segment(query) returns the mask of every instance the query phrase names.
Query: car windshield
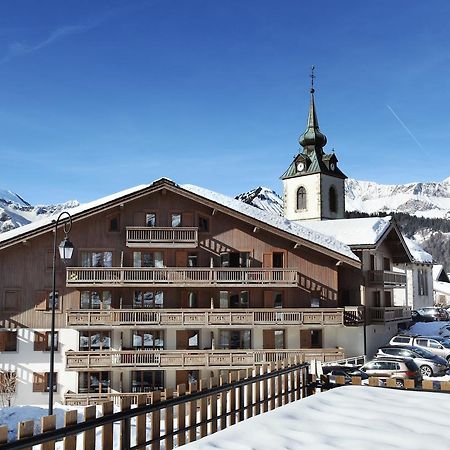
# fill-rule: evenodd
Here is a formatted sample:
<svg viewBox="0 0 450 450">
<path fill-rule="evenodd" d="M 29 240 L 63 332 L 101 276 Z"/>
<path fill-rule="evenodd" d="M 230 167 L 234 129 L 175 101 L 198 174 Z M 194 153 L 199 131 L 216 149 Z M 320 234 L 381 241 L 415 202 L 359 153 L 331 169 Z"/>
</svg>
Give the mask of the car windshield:
<svg viewBox="0 0 450 450">
<path fill-rule="evenodd" d="M 444 347 L 449 348 L 450 348 L 450 340 L 449 338 L 445 338 L 439 341 Z"/>
<path fill-rule="evenodd" d="M 434 354 L 429 351 L 422 348 L 416 347 L 414 348 L 414 352 L 421 356 L 425 358 L 434 358 Z"/>
</svg>

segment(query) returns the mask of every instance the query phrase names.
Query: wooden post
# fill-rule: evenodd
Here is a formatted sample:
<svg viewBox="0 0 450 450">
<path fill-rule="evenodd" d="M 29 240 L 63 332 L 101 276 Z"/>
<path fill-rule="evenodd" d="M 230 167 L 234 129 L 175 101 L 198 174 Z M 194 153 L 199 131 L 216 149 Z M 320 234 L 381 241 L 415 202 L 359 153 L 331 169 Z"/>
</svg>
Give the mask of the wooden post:
<svg viewBox="0 0 450 450">
<path fill-rule="evenodd" d="M 206 436 L 207 434 L 207 422 L 206 424 L 208 413 L 208 399 L 207 397 L 203 397 L 199 400 L 200 412 L 200 436 L 201 438 Z M 199 390 L 202 391 L 206 389 L 208 387 L 209 383 L 206 379 L 201 379 L 199 383 Z"/>
<path fill-rule="evenodd" d="M 217 402 L 218 398 L 217 394 L 213 394 L 210 398 L 211 404 L 211 420 L 212 418 L 211 427 L 211 433 L 213 433 L 217 432 L 218 428 L 217 419 Z M 212 388 L 217 387 L 218 383 L 217 382 L 217 378 L 213 376 L 210 380 L 210 388 Z"/>
<path fill-rule="evenodd" d="M 225 391 L 220 394 L 220 402 L 221 408 L 220 413 L 221 417 L 220 418 L 220 429 L 222 430 L 226 428 L 227 426 L 227 400 L 228 392 L 230 391 Z M 222 375 L 219 380 L 221 387 L 224 383 L 224 381 Z"/>
<path fill-rule="evenodd" d="M 284 392 L 283 399 L 283 404 L 287 404 L 289 401 L 289 374 L 287 373 L 282 376 L 283 384 L 283 394 Z M 283 368 L 287 368 L 288 367 L 288 363 L 289 362 L 285 361 L 283 363 Z"/>
<path fill-rule="evenodd" d="M 231 387 L 230 392 L 230 396 L 229 400 L 230 406 L 230 410 L 229 421 L 230 425 L 232 425 L 236 423 L 236 389 L 237 388 Z M 234 371 L 230 371 L 228 375 L 229 375 L 229 383 L 233 383 L 236 379 L 236 375 Z"/>
<path fill-rule="evenodd" d="M 247 419 L 253 416 L 253 391 L 254 383 L 249 383 L 246 387 L 246 399 Z"/>
<path fill-rule="evenodd" d="M 44 433 L 48 431 L 55 430 L 56 428 L 56 415 L 51 415 L 49 416 L 45 416 L 41 417 L 41 432 Z M 41 447 L 41 450 L 54 450 L 55 448 L 55 441 L 51 441 L 49 442 L 43 443 Z"/>
<path fill-rule="evenodd" d="M 237 421 L 239 422 L 245 420 L 245 399 L 244 392 L 245 386 L 241 386 L 237 388 L 238 400 L 238 408 Z M 245 376 L 245 371 L 238 370 L 237 375 L 237 381 L 238 381 L 242 380 Z"/>
<path fill-rule="evenodd" d="M 172 433 L 174 428 L 173 424 L 174 420 L 173 407 L 167 407 L 165 413 L 165 434 Z M 174 441 L 172 436 L 167 436 L 165 439 L 165 450 L 172 450 Z M 166 388 L 164 392 L 165 392 L 165 400 L 170 400 L 173 396 L 173 388 Z"/>
<path fill-rule="evenodd" d="M 443 391 L 450 391 L 450 382 L 448 381 L 441 381 L 440 384 L 440 389 Z"/>
<path fill-rule="evenodd" d="M 151 415 L 151 439 L 155 442 L 152 442 L 151 446 L 151 450 L 160 450 L 160 439 L 159 441 L 160 433 L 160 411 L 156 409 Z M 155 404 L 159 403 L 161 399 L 161 395 L 160 391 L 155 391 L 151 393 L 151 404 Z"/>
<path fill-rule="evenodd" d="M 361 385 L 362 381 L 361 377 L 359 376 L 352 376 L 351 380 L 351 384 L 354 385 Z"/>
<path fill-rule="evenodd" d="M 275 383 L 275 377 L 273 377 L 269 379 L 269 410 L 273 410 L 275 407 L 275 398 L 276 394 Z M 274 373 L 275 366 L 273 362 L 271 362 L 269 367 L 270 371 L 270 373 Z"/>
<path fill-rule="evenodd" d="M 120 433 L 120 448 L 123 450 L 128 450 L 130 446 L 131 433 L 130 419 L 126 419 L 121 421 L 120 428 L 121 428 Z M 121 411 L 125 411 L 130 410 L 131 406 L 131 397 L 122 397 L 120 400 L 120 407 Z"/>
<path fill-rule="evenodd" d="M 336 377 L 335 375 L 335 379 L 336 385 L 342 386 L 345 385 L 345 376 L 341 375 L 337 375 Z"/>
<path fill-rule="evenodd" d="M 299 374 L 299 377 L 301 377 L 301 381 L 300 384 L 301 388 L 301 392 L 298 399 L 305 398 L 306 398 L 308 394 L 308 390 L 307 385 L 309 378 L 309 374 L 308 369 L 301 369 L 301 374 Z"/>
<path fill-rule="evenodd" d="M 2 444 L 7 443 L 8 437 L 8 427 L 7 425 L 4 425 L 0 426 L 0 444 Z"/>
<path fill-rule="evenodd" d="M 136 417 L 136 444 L 143 444 L 146 440 L 146 420 L 147 416 L 145 413 Z M 137 407 L 145 406 L 147 403 L 147 394 L 137 394 Z"/>
<path fill-rule="evenodd" d="M 261 391 L 261 382 L 259 381 L 254 383 L 254 404 L 255 402 L 254 411 L 254 415 L 259 415 L 261 411 L 261 407 L 260 403 L 261 397 L 260 393 Z M 261 367 L 256 365 L 255 370 L 255 377 L 259 376 L 261 371 Z"/>
<path fill-rule="evenodd" d="M 186 424 L 186 412 L 185 403 L 180 403 L 177 410 L 178 416 L 178 431 L 184 428 Z M 186 443 L 186 431 L 179 431 L 177 434 L 177 442 L 178 448 Z M 177 386 L 177 396 L 180 397 L 185 395 L 186 391 L 185 383 Z"/>
<path fill-rule="evenodd" d="M 290 388 L 289 386 L 290 393 L 289 398 L 289 402 L 291 402 L 295 401 L 295 391 L 296 393 L 295 384 L 295 370 L 291 371 L 289 376 L 290 380 Z M 292 363 L 292 365 L 291 368 L 293 365 Z"/>
<path fill-rule="evenodd" d="M 415 380 L 413 379 L 405 379 L 404 382 L 404 387 L 407 389 L 415 389 Z"/>
<path fill-rule="evenodd" d="M 433 380 L 423 380 L 422 383 L 422 389 L 425 390 L 433 390 Z"/>
<path fill-rule="evenodd" d="M 369 385 L 372 386 L 379 386 L 379 378 L 377 377 L 369 377 Z"/>
<path fill-rule="evenodd" d="M 70 425 L 73 425 L 77 423 L 77 411 L 75 410 L 69 410 L 71 411 L 66 411 L 64 415 L 64 426 L 66 427 Z M 76 447 L 76 435 L 72 435 L 64 438 L 64 450 L 74 450 Z"/>
<path fill-rule="evenodd" d="M 83 450 L 95 450 L 95 436 L 96 428 L 89 429 L 91 430 L 86 430 L 83 434 L 83 446 L 84 444 Z M 96 418 L 96 405 L 92 405 L 84 408 L 84 422 L 91 420 Z"/>
<path fill-rule="evenodd" d="M 196 400 L 189 402 L 189 428 L 190 426 L 188 433 L 189 438 L 189 442 L 192 442 L 196 440 L 197 418 L 197 402 Z M 197 391 L 197 384 L 195 383 L 189 383 L 189 394 L 193 393 Z"/>
<path fill-rule="evenodd" d="M 113 423 L 103 425 L 102 430 L 102 450 L 113 450 Z M 113 414 L 113 408 L 114 404 L 113 401 L 107 401 L 102 404 L 102 416 L 108 416 Z"/>
<path fill-rule="evenodd" d="M 398 381 L 394 378 L 388 378 L 386 381 L 386 386 L 392 388 L 396 388 L 398 387 L 396 383 Z"/>
<path fill-rule="evenodd" d="M 262 406 L 262 411 L 266 413 L 269 409 L 269 396 L 268 385 L 268 381 L 265 377 L 262 381 L 262 397 L 263 401 Z M 264 363 L 261 367 L 261 374 L 267 374 L 268 372 L 268 366 Z"/>
<path fill-rule="evenodd" d="M 28 421 L 24 421 L 19 423 L 18 428 L 18 440 L 28 437 L 32 437 L 34 432 L 34 423 L 33 419 Z M 24 450 L 32 450 L 32 447 L 29 447 Z"/>
</svg>

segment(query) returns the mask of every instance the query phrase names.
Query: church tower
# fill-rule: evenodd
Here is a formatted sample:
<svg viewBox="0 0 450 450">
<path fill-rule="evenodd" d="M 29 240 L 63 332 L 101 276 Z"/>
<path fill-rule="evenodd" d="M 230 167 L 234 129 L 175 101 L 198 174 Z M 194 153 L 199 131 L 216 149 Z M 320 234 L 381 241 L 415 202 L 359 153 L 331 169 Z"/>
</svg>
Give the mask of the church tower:
<svg viewBox="0 0 450 450">
<path fill-rule="evenodd" d="M 346 177 L 337 166 L 338 161 L 334 151 L 327 155 L 323 149 L 327 142 L 327 138 L 320 130 L 316 111 L 314 95 L 314 66 L 311 75 L 310 105 L 306 131 L 298 138 L 301 148 L 288 168 L 281 178 L 283 182 L 284 204 L 284 215 L 287 219 L 296 221 L 305 220 L 319 220 L 340 219 L 344 218 L 345 210 L 345 181 Z"/>
</svg>

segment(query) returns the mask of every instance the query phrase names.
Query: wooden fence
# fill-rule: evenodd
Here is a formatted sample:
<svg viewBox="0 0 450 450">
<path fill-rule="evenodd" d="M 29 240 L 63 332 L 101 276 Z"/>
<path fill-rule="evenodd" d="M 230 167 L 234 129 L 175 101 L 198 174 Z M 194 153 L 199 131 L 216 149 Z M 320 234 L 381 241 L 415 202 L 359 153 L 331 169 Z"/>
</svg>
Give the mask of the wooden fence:
<svg viewBox="0 0 450 450">
<path fill-rule="evenodd" d="M 158 391 L 151 393 L 150 405 L 148 403 L 148 394 L 137 395 L 137 407 L 131 408 L 130 398 L 122 398 L 120 412 L 113 413 L 113 401 L 107 401 L 101 405 L 102 415 L 96 418 L 96 405 L 85 407 L 83 421 L 77 424 L 77 410 L 65 412 L 64 428 L 56 428 L 56 415 L 46 416 L 41 418 L 41 433 L 33 437 L 34 421 L 22 422 L 18 424 L 17 441 L 7 442 L 8 426 L 0 426 L 0 450 L 19 449 L 31 449 L 35 445 L 41 444 L 43 450 L 54 450 L 56 442 L 61 441 L 63 450 L 74 450 L 81 441 L 83 450 L 110 450 L 115 449 L 134 450 L 147 448 L 160 449 L 163 443 L 165 450 L 183 445 L 246 419 L 299 399 L 308 396 L 309 364 L 299 362 L 299 358 L 288 361 L 266 364 L 255 368 L 229 372 L 227 380 L 213 378 L 202 380 L 197 384 L 189 384 L 187 392 L 185 385 L 178 385 L 175 393 L 172 389 L 167 389 L 162 393 Z M 120 433 L 114 433 L 114 427 L 120 427 Z"/>
</svg>

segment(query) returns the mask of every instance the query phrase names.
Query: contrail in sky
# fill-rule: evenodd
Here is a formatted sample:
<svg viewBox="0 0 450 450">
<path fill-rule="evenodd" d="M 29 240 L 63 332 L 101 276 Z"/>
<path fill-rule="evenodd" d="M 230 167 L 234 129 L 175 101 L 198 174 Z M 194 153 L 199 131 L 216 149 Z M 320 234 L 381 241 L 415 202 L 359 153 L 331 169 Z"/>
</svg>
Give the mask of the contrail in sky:
<svg viewBox="0 0 450 450">
<path fill-rule="evenodd" d="M 393 115 L 402 126 L 407 132 L 410 136 L 416 143 L 420 148 L 420 149 L 424 150 L 424 148 L 422 145 L 412 132 L 407 126 L 400 118 L 391 107 L 390 105 L 386 105 Z"/>
</svg>

